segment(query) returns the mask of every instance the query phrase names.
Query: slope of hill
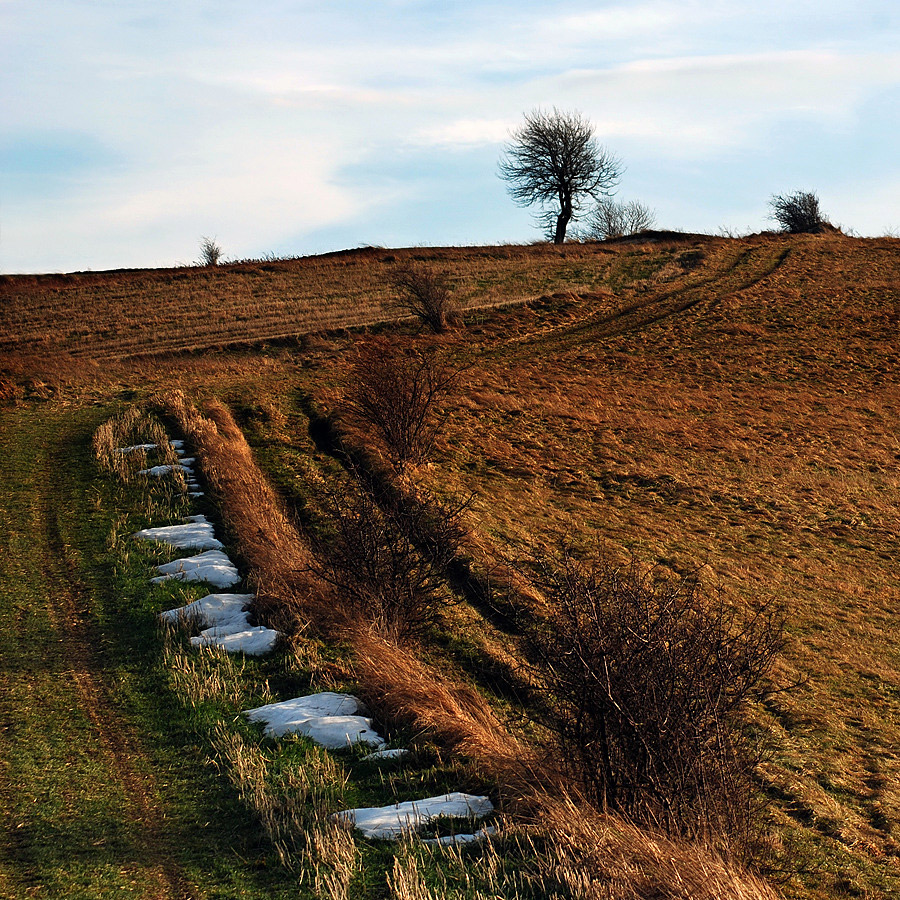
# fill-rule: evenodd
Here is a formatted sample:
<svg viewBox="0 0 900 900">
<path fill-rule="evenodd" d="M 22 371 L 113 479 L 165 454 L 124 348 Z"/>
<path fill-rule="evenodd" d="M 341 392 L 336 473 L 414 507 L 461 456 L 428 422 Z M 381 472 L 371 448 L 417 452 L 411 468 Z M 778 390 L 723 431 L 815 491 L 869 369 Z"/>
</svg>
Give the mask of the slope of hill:
<svg viewBox="0 0 900 900">
<path fill-rule="evenodd" d="M 332 406 L 349 374 L 350 349 L 364 334 L 345 330 L 390 318 L 390 267 L 408 259 L 449 271 L 466 316 L 466 325 L 436 340 L 405 325 L 385 331 L 401 344 L 433 343 L 467 363 L 463 385 L 450 400 L 433 461 L 413 471 L 414 482 L 442 494 L 473 494 L 467 516 L 473 555 L 486 565 L 568 537 L 678 572 L 702 565 L 706 577 L 744 604 L 772 597 L 787 608 L 789 640 L 778 676 L 799 686 L 771 698 L 756 714 L 776 746 L 759 777 L 769 798 L 776 857 L 803 870 L 789 873 L 782 890 L 793 897 L 890 896 L 900 888 L 900 661 L 896 567 L 900 552 L 900 350 L 900 240 L 859 240 L 836 235 L 790 237 L 763 235 L 740 240 L 689 236 L 633 244 L 415 250 L 368 249 L 318 258 L 191 270 L 4 277 L 0 283 L 0 376 L 8 403 L 29 406 L 51 399 L 73 405 L 181 386 L 191 397 L 219 396 L 232 406 L 268 474 L 301 514 L 311 488 L 302 479 L 312 471 L 327 479 L 331 470 L 309 438 L 310 406 Z"/>
</svg>

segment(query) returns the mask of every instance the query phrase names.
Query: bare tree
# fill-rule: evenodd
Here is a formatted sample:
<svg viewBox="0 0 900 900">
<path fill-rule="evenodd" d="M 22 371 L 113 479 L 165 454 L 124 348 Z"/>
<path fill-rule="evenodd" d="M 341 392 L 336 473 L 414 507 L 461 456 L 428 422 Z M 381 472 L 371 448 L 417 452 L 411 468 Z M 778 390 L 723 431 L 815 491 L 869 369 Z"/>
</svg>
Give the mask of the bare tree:
<svg viewBox="0 0 900 900">
<path fill-rule="evenodd" d="M 617 202 L 610 198 L 602 198 L 591 211 L 582 234 L 585 239 L 602 240 L 622 237 L 635 234 L 653 227 L 656 223 L 655 214 L 651 209 L 637 201 Z"/>
<path fill-rule="evenodd" d="M 797 191 L 792 194 L 774 195 L 768 203 L 772 211 L 769 217 L 778 222 L 784 232 L 795 234 L 821 232 L 827 221 L 820 209 L 817 195 L 813 192 L 807 192 Z"/>
<path fill-rule="evenodd" d="M 525 115 L 525 124 L 511 134 L 512 140 L 506 146 L 499 167 L 501 177 L 509 183 L 509 192 L 516 203 L 526 206 L 539 204 L 543 211 L 537 216 L 545 225 L 547 235 L 557 244 L 563 243 L 568 225 L 582 215 L 583 204 L 590 199 L 598 200 L 615 186 L 621 172 L 621 163 L 613 154 L 595 140 L 593 126 L 577 112 L 560 111 L 555 108 L 550 112 L 535 110 Z"/>
<path fill-rule="evenodd" d="M 408 463 L 418 463 L 427 459 L 436 438 L 440 424 L 436 407 L 451 391 L 458 381 L 462 369 L 448 364 L 439 351 L 432 349 L 403 349 L 379 337 L 367 343 L 357 353 L 344 398 L 347 409 L 356 421 L 374 430 L 395 471 L 402 472 Z"/>
<path fill-rule="evenodd" d="M 213 238 L 202 236 L 200 246 L 201 253 L 200 264 L 206 266 L 217 266 L 221 260 L 222 250 Z"/>
<path fill-rule="evenodd" d="M 441 333 L 447 330 L 449 324 L 456 316 L 456 309 L 451 297 L 449 278 L 446 273 L 435 271 L 422 267 L 409 264 L 398 267 L 391 274 L 391 282 L 400 294 L 395 305 L 401 310 L 415 315 L 435 333 Z"/>
</svg>

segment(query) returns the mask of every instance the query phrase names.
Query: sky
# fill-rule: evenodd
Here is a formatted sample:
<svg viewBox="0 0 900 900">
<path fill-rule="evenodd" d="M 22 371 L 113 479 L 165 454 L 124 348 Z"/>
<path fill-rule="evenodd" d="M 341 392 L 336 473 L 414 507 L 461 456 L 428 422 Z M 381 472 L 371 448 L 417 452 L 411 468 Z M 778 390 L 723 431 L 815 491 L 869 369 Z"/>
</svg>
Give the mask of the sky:
<svg viewBox="0 0 900 900">
<path fill-rule="evenodd" d="M 531 109 L 577 111 L 595 126 L 597 139 L 624 163 L 615 199 L 639 201 L 655 211 L 659 228 L 742 233 L 773 228 L 768 204 L 772 195 L 814 190 L 828 219 L 859 236 L 900 232 L 900 5 L 894 0 L 641 0 L 630 2 L 439 0 L 0 0 L 0 273 L 77 271 L 193 264 L 203 236 L 216 240 L 226 260 L 315 253 L 360 246 L 474 245 L 529 242 L 542 238 L 532 212 L 513 203 L 497 170 L 504 143 Z"/>
</svg>

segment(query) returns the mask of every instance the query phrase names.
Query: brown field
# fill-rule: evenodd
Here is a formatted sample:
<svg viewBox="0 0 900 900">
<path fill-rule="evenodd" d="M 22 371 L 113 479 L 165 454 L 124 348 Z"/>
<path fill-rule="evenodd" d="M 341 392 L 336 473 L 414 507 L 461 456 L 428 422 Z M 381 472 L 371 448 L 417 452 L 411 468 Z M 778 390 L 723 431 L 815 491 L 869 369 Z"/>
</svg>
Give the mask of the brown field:
<svg viewBox="0 0 900 900">
<path fill-rule="evenodd" d="M 468 364 L 463 384 L 451 400 L 433 461 L 414 470 L 411 480 L 440 494 L 473 494 L 466 517 L 472 557 L 485 568 L 565 538 L 680 572 L 702 565 L 706 578 L 743 604 L 773 599 L 787 607 L 789 639 L 776 677 L 799 684 L 755 711 L 775 748 L 759 775 L 770 805 L 773 851 L 787 872 L 779 888 L 787 897 L 890 897 L 900 892 L 900 593 L 896 571 L 900 556 L 900 240 L 825 236 L 684 237 L 639 244 L 386 250 L 370 248 L 313 258 L 198 269 L 0 277 L 0 400 L 13 405 L 138 398 L 179 386 L 191 401 L 213 398 L 231 407 L 262 468 L 298 516 L 314 507 L 315 478 L 333 478 L 335 465 L 309 439 L 309 407 L 332 408 L 349 370 L 349 349 L 376 323 L 391 320 L 390 266 L 409 258 L 450 273 L 466 322 L 438 339 L 407 324 L 377 326 L 400 342 L 434 342 Z M 475 610 L 462 610 L 453 625 L 489 657 L 493 631 Z"/>
</svg>

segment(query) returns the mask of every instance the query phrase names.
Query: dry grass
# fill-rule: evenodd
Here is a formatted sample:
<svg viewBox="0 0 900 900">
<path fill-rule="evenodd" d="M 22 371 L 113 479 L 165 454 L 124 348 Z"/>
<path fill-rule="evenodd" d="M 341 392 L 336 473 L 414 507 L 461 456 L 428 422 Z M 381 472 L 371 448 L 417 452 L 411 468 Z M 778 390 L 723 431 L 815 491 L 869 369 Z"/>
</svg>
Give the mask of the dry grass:
<svg viewBox="0 0 900 900">
<path fill-rule="evenodd" d="M 434 464 L 415 470 L 410 478 L 441 495 L 476 493 L 467 524 L 486 566 L 532 546 L 552 548 L 562 534 L 680 572 L 699 563 L 740 603 L 772 596 L 788 608 L 791 640 L 778 677 L 805 679 L 798 691 L 776 696 L 756 713 L 778 749 L 761 772 L 783 861 L 796 870 L 783 887 L 789 897 L 890 896 L 898 891 L 900 848 L 900 655 L 896 647 L 900 510 L 900 362 L 896 349 L 900 288 L 899 241 L 822 235 L 587 247 L 420 251 L 437 265 L 454 270 L 455 292 L 467 305 L 539 298 L 528 305 L 469 318 L 467 330 L 440 339 L 476 357 L 437 445 Z M 369 251 L 325 259 L 279 263 L 263 276 L 223 266 L 216 274 L 194 270 L 178 281 L 183 296 L 165 295 L 177 273 L 126 273 L 53 279 L 5 279 L 0 289 L 10 299 L 0 316 L 3 346 L 32 351 L 4 364 L 12 398 L 53 399 L 50 368 L 57 348 L 85 360 L 175 346 L 221 346 L 243 333 L 264 339 L 313 327 L 313 319 L 290 318 L 290 291 L 275 299 L 277 279 L 292 278 L 346 324 L 363 323 L 388 298 L 384 270 L 416 251 Z M 305 432 L 307 421 L 289 397 L 295 383 L 321 398 L 339 386 L 347 368 L 344 338 L 308 340 L 298 352 L 179 357 L 179 379 L 202 392 L 257 392 L 283 421 L 267 450 L 304 457 L 283 467 L 300 474 L 316 468 Z M 280 555 L 253 544 L 273 520 L 252 511 L 266 491 L 243 488 L 244 462 L 222 484 L 221 497 L 244 490 L 246 499 L 225 514 L 233 526 L 247 518 L 240 540 L 276 570 Z M 238 323 L 233 312 L 248 300 L 240 285 L 272 276 L 272 306 L 247 307 L 250 318 Z M 145 384 L 163 376 L 152 363 L 105 365 L 123 385 Z M 139 309 L 144 291 L 164 320 L 163 335 L 137 318 L 116 324 L 119 307 Z M 465 739 L 488 750 L 497 734 L 462 704 L 463 735 L 485 726 L 484 737 Z M 96 302 L 97 316 L 79 323 L 73 312 Z M 114 304 L 101 299 L 117 278 L 122 295 Z M 85 384 L 102 376 L 88 367 L 78 375 Z M 216 324 L 212 301 L 231 319 Z M 474 613 L 465 627 L 480 628 Z M 372 658 L 390 658 L 377 646 Z"/>
<path fill-rule="evenodd" d="M 196 708 L 210 700 L 224 702 L 235 708 L 240 708 L 272 702 L 267 683 L 261 693 L 256 689 L 253 694 L 245 674 L 246 657 L 234 657 L 215 645 L 186 650 L 180 630 L 164 624 L 161 628 L 163 637 L 163 659 L 176 694 L 184 704 Z"/>
<path fill-rule="evenodd" d="M 413 647 L 351 616 L 331 616 L 315 624 L 351 649 L 353 667 L 363 698 L 385 718 L 408 725 L 440 745 L 473 761 L 483 774 L 499 778 L 511 809 L 518 809 L 545 822 L 550 818 L 554 833 L 564 818 L 573 829 L 575 805 L 558 814 L 560 786 L 555 770 L 541 770 L 539 758 L 505 728 L 486 700 L 472 688 L 441 675 L 422 662 Z M 764 897 L 754 880 L 723 863 L 712 852 L 666 839 L 662 844 L 636 829 L 607 818 L 604 834 L 626 834 L 617 852 L 623 853 L 628 842 L 630 870 L 619 872 L 617 856 L 609 857 L 610 843 L 598 844 L 596 858 L 583 843 L 588 816 L 570 842 L 566 879 L 581 879 L 587 887 L 579 896 L 652 896 L 667 897 L 710 896 L 743 898 Z M 245 491 L 242 500 L 222 494 L 223 507 L 234 515 L 252 497 L 257 508 L 268 502 L 273 508 L 230 519 L 246 556 L 276 567 L 272 575 L 263 567 L 256 574 L 262 582 L 277 581 L 290 591 L 290 572 L 282 568 L 282 555 L 262 555 L 254 551 L 261 515 L 269 528 L 267 538 L 277 547 L 301 540 L 297 532 L 277 510 L 276 500 L 258 485 L 265 483 L 248 450 L 239 452 L 241 479 L 224 474 L 233 465 L 226 460 L 242 439 L 232 419 L 222 407 L 208 406 L 209 419 L 204 419 L 177 398 L 169 403 L 199 448 L 205 472 L 220 491 Z M 229 757 L 241 790 L 260 810 L 265 825 L 268 807 L 258 759 L 234 736 L 222 736 L 222 749 Z M 341 850 L 340 836 L 332 834 L 327 842 L 333 857 L 317 880 L 317 890 L 334 892 L 342 881 L 338 874 L 352 869 L 352 856 Z M 681 864 L 692 866 L 718 893 L 691 895 L 669 880 Z M 414 871 L 401 867 L 393 875 L 393 891 L 417 891 L 421 886 Z M 280 820 L 265 826 L 287 862 L 297 850 L 288 845 Z M 618 893 L 599 893 L 599 885 L 611 884 L 615 875 L 625 887 Z M 639 880 L 644 894 L 623 892 Z M 296 569 L 306 591 L 310 586 L 301 569 Z M 698 885 L 685 872 L 682 884 Z M 302 609 L 305 614 L 316 608 L 313 600 Z M 589 874 L 591 866 L 599 868 L 596 876 Z M 562 877 L 553 869 L 553 878 Z"/>
<path fill-rule="evenodd" d="M 93 436 L 92 447 L 94 455 L 101 467 L 125 482 L 132 482 L 137 476 L 137 472 L 150 466 L 149 455 L 153 455 L 154 465 L 163 464 L 176 465 L 177 457 L 169 442 L 168 434 L 160 421 L 138 406 L 130 406 L 98 427 Z M 149 451 L 142 449 L 126 453 L 121 452 L 125 448 L 138 447 L 145 444 L 156 444 L 155 448 Z M 175 472 L 174 477 L 177 482 L 181 472 Z M 182 487 L 185 480 L 180 477 Z"/>
<path fill-rule="evenodd" d="M 332 757 L 324 751 L 309 751 L 303 765 L 280 769 L 276 774 L 271 771 L 271 756 L 230 726 L 220 722 L 212 736 L 216 762 L 232 783 L 241 798 L 257 815 L 263 829 L 275 848 L 282 865 L 297 870 L 304 858 L 312 863 L 311 870 L 318 873 L 325 898 L 341 894 L 329 893 L 335 874 L 341 879 L 354 870 L 356 850 L 352 835 L 330 825 L 327 818 L 339 803 L 338 798 L 347 778 Z"/>
<path fill-rule="evenodd" d="M 612 251 L 592 245 L 560 247 L 509 247 L 384 250 L 370 248 L 301 259 L 166 270 L 142 270 L 31 276 L 0 276 L 0 351 L 30 352 L 44 356 L 61 352 L 77 357 L 102 359 L 270 341 L 395 319 L 395 291 L 390 279 L 398 264 L 429 265 L 453 271 L 454 301 L 463 309 L 522 300 L 544 293 L 548 278 L 588 291 Z"/>
<path fill-rule="evenodd" d="M 544 816 L 539 826 L 541 832 L 552 835 L 552 848 L 544 876 L 568 887 L 574 897 L 601 900 L 720 900 L 774 900 L 776 893 L 763 880 L 730 865 L 704 846 L 670 839 L 649 833 L 617 818 L 600 816 L 564 797 L 547 803 L 543 809 Z"/>
<path fill-rule="evenodd" d="M 241 556 L 251 572 L 250 578 L 257 592 L 254 610 L 273 626 L 288 633 L 296 632 L 298 621 L 308 617 L 310 605 L 320 607 L 329 592 L 327 586 L 311 573 L 312 557 L 274 492 L 254 461 L 251 450 L 227 408 L 213 399 L 205 405 L 205 416 L 185 401 L 183 394 L 176 392 L 164 399 L 166 410 L 175 417 L 185 435 L 197 451 L 199 463 L 210 488 L 220 505 L 225 520 L 236 533 Z"/>
</svg>

